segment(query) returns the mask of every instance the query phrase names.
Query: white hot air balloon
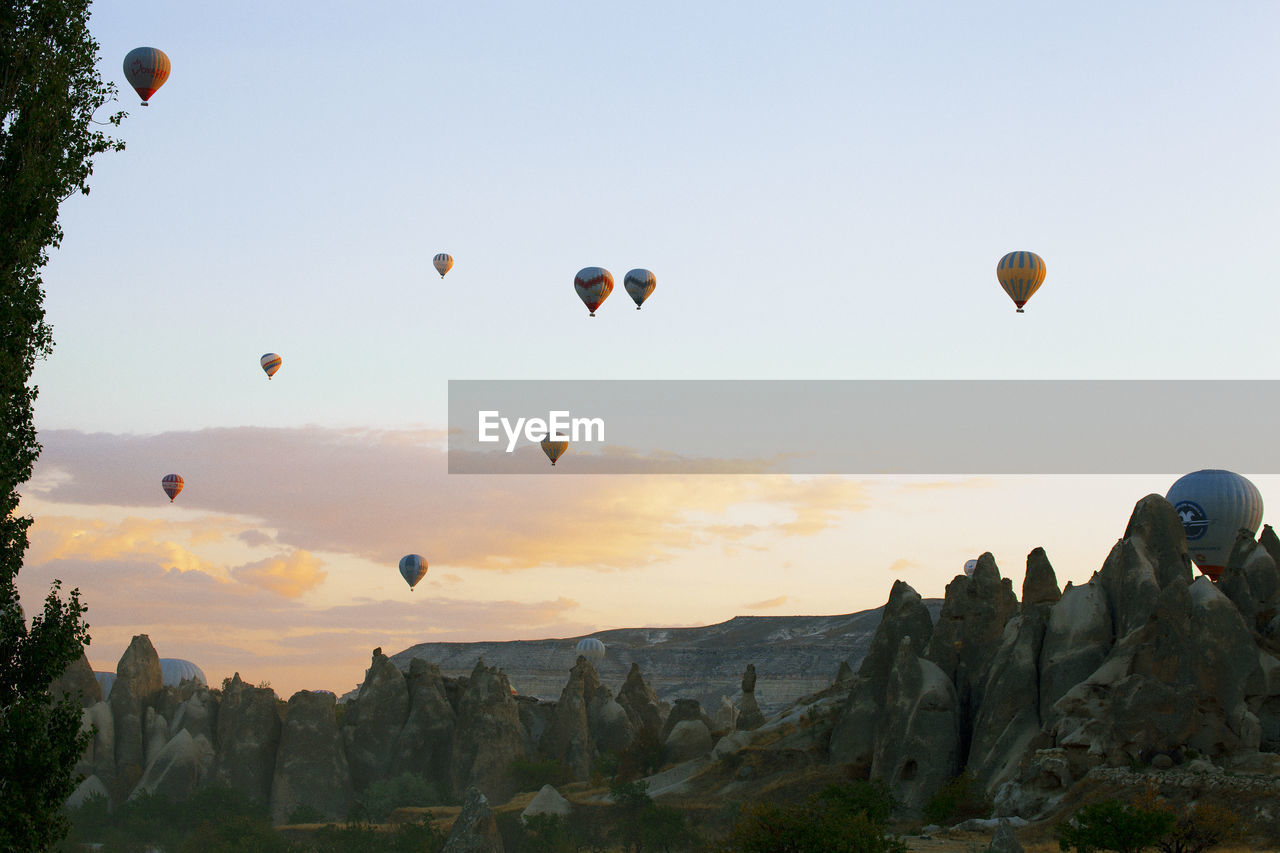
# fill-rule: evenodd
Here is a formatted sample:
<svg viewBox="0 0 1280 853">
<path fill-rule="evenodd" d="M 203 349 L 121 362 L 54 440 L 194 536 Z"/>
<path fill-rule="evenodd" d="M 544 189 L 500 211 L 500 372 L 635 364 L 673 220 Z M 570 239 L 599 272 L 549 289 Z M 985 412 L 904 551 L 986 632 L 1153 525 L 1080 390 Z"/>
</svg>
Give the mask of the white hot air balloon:
<svg viewBox="0 0 1280 853">
<path fill-rule="evenodd" d="M 601 640 L 591 637 L 580 640 L 576 647 L 576 651 L 577 655 L 587 658 L 593 665 L 598 667 L 605 657 L 606 651 L 605 645 Z"/>
<path fill-rule="evenodd" d="M 1170 487 L 1166 497 L 1178 513 L 1183 524 L 1191 557 L 1203 573 L 1216 580 L 1224 568 L 1238 532 L 1245 529 L 1252 535 L 1256 534 L 1263 517 L 1263 503 L 1261 495 L 1255 485 L 1243 476 L 1226 470 L 1206 469 L 1183 476 Z"/>
</svg>

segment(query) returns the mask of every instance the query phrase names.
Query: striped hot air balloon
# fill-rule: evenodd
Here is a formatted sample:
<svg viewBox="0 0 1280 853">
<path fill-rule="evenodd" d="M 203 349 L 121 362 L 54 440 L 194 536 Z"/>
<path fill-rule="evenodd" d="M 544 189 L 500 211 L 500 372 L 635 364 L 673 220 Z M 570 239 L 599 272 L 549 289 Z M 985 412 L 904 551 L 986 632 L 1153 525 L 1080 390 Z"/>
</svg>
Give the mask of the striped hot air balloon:
<svg viewBox="0 0 1280 853">
<path fill-rule="evenodd" d="M 138 47 L 126 54 L 123 65 L 126 79 L 141 97 L 143 106 L 147 106 L 150 97 L 163 85 L 170 75 L 171 65 L 169 58 L 163 51 L 150 47 Z"/>
<path fill-rule="evenodd" d="M 267 353 L 261 356 L 260 365 L 270 380 L 279 369 L 282 363 L 282 357 L 275 353 Z"/>
<path fill-rule="evenodd" d="M 574 286 L 577 293 L 589 310 L 591 318 L 595 316 L 595 312 L 611 293 L 614 286 L 614 281 L 611 273 L 606 269 L 599 267 L 587 267 L 578 272 L 574 280 Z"/>
<path fill-rule="evenodd" d="M 167 474 L 162 479 L 162 486 L 165 492 L 169 497 L 172 503 L 176 497 L 184 489 L 184 480 L 180 475 L 174 474 Z"/>
<path fill-rule="evenodd" d="M 415 554 L 403 556 L 399 562 L 399 571 L 412 590 L 428 571 L 428 564 L 422 556 Z"/>
<path fill-rule="evenodd" d="M 434 256 L 433 261 L 433 265 L 443 279 L 452 267 L 454 262 L 452 256 L 446 253 L 439 253 Z"/>
<path fill-rule="evenodd" d="M 1251 535 L 1256 534 L 1263 517 L 1263 502 L 1260 492 L 1252 482 L 1240 475 L 1226 470 L 1206 469 L 1183 476 L 1172 485 L 1166 497 L 1182 519 L 1190 556 L 1203 573 L 1215 581 L 1225 567 L 1238 532 L 1245 529 Z"/>
<path fill-rule="evenodd" d="M 1046 277 L 1046 265 L 1042 258 L 1033 252 L 1025 251 L 1017 251 L 1006 254 L 997 265 L 997 277 L 1000 284 L 1016 305 L 1018 313 L 1024 313 L 1023 306 L 1040 287 Z"/>
<path fill-rule="evenodd" d="M 576 647 L 577 654 L 586 658 L 591 661 L 593 665 L 598 666 L 604 659 L 606 652 L 605 644 L 601 640 L 592 637 L 580 640 Z"/>
<path fill-rule="evenodd" d="M 636 304 L 638 310 L 656 288 L 656 277 L 653 272 L 646 269 L 634 269 L 627 272 L 624 278 L 624 286 L 626 290 Z"/>
<path fill-rule="evenodd" d="M 551 461 L 551 465 L 554 467 L 558 459 L 565 451 L 569 445 L 569 441 L 552 441 L 549 436 L 541 440 L 541 446 L 543 451 Z"/>
</svg>

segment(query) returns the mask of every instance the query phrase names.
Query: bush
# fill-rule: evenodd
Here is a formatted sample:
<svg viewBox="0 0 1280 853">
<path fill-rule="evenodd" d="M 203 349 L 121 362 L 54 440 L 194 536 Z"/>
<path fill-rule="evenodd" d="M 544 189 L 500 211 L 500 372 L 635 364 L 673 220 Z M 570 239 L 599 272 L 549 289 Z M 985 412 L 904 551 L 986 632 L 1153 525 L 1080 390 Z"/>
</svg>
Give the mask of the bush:
<svg viewBox="0 0 1280 853">
<path fill-rule="evenodd" d="M 785 806 L 769 803 L 757 804 L 743 809 L 720 850 L 726 853 L 775 853 L 780 850 L 789 853 L 906 853 L 908 848 L 900 838 L 886 835 L 883 824 L 873 820 L 864 810 L 851 814 L 845 808 L 823 808 L 819 797 L 804 806 Z"/>
<path fill-rule="evenodd" d="M 406 806 L 423 806 L 442 803 L 443 799 L 439 787 L 417 774 L 405 773 L 396 777 L 373 782 L 356 799 L 352 812 L 356 818 L 377 823 L 385 822 L 395 809 Z"/>
<path fill-rule="evenodd" d="M 942 825 L 954 823 L 973 818 L 989 818 L 995 806 L 971 774 L 964 772 L 945 785 L 931 798 L 924 808 L 923 815 L 927 822 Z"/>
<path fill-rule="evenodd" d="M 447 835 L 434 824 L 429 817 L 420 822 L 399 824 L 393 831 L 380 831 L 371 825 L 357 822 L 350 823 L 340 826 L 332 825 L 324 827 L 315 834 L 309 853 L 437 853 L 443 848 Z"/>
<path fill-rule="evenodd" d="M 620 764 L 620 755 L 616 750 L 597 754 L 592 767 L 592 783 L 601 784 L 607 779 L 611 780 L 618 775 Z"/>
<path fill-rule="evenodd" d="M 317 809 L 307 804 L 299 804 L 289 815 L 286 822 L 289 824 L 311 824 L 322 823 L 326 821 L 326 816 Z"/>
<path fill-rule="evenodd" d="M 660 769 L 664 761 L 664 748 L 659 738 L 659 734 L 648 728 L 642 728 L 627 747 L 620 753 L 617 778 L 627 781 L 635 780 Z"/>
<path fill-rule="evenodd" d="M 514 759 L 508 767 L 509 774 L 516 785 L 518 791 L 537 791 L 547 784 L 557 787 L 574 780 L 572 770 L 560 762 L 550 759 L 542 760 Z"/>
<path fill-rule="evenodd" d="M 828 809 L 852 816 L 860 812 L 865 814 L 872 822 L 882 825 L 886 823 L 899 804 L 893 796 L 887 783 L 883 780 L 866 781 L 859 780 L 846 785 L 832 785 L 821 792 L 818 796 L 819 801 Z"/>
<path fill-rule="evenodd" d="M 1070 822 L 1060 823 L 1054 830 L 1062 851 L 1074 850 L 1083 853 L 1105 850 L 1120 853 L 1135 853 L 1156 845 L 1175 827 L 1175 816 L 1170 812 L 1126 805 L 1112 799 L 1088 805 L 1077 811 Z"/>
</svg>

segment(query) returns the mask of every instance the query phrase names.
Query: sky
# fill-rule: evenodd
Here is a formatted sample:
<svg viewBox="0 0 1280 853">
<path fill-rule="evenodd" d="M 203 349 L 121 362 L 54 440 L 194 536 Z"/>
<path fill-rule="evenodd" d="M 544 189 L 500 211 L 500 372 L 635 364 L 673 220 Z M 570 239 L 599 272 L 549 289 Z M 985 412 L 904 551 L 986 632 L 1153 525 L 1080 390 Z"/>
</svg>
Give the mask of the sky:
<svg viewBox="0 0 1280 853">
<path fill-rule="evenodd" d="M 1195 439 L 1198 422 L 1245 416 L 1170 401 L 1168 427 L 1190 436 L 1177 469 L 1147 476 L 572 476 L 572 451 L 545 476 L 449 475 L 445 452 L 450 379 L 1275 379 L 1273 249 L 1279 218 L 1275 88 L 1280 6 L 1266 3 L 766 3 L 522 4 L 228 2 L 201 6 L 124 0 L 96 5 L 91 21 L 104 79 L 119 86 L 126 150 L 97 160 L 89 194 L 62 204 L 63 238 L 43 276 L 56 349 L 34 374 L 42 455 L 22 506 L 37 519 L 20 586 L 29 613 L 55 577 L 83 592 L 95 670 L 111 671 L 134 633 L 148 633 L 162 656 L 194 660 L 215 683 L 235 672 L 280 691 L 352 688 L 378 645 L 391 652 L 419 642 L 571 637 L 613 627 L 711 624 L 737 615 L 838 614 L 882 605 L 895 578 L 937 597 L 965 560 L 989 549 L 1019 589 L 1027 552 L 1045 546 L 1061 581 L 1085 582 L 1120 535 L 1135 502 L 1188 471 L 1215 466 L 1213 445 Z M 1019 315 L 994 278 L 995 262 L 1009 250 L 1035 250 L 1049 268 L 1045 284 Z M 123 55 L 142 44 L 165 50 L 174 70 L 145 108 L 122 78 Z M 594 264 L 613 270 L 619 286 L 592 320 L 571 288 L 575 271 Z M 654 270 L 659 285 L 641 313 L 632 309 L 620 279 L 633 266 Z M 395 570 L 403 553 L 422 553 L 431 571 L 412 593 Z M 170 505 L 158 481 L 170 471 L 184 475 L 187 489 Z M 1280 477 L 1244 470 L 1267 497 L 1280 494 Z M 263 352 L 282 354 L 282 370 L 268 382 L 257 362 Z M 444 281 L 430 265 L 442 250 L 456 259 Z"/>
</svg>

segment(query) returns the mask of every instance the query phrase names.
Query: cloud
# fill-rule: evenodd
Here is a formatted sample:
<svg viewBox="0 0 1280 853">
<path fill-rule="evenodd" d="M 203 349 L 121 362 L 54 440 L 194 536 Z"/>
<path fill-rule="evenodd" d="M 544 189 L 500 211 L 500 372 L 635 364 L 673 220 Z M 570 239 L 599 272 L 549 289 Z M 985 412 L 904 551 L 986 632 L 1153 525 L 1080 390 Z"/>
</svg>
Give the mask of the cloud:
<svg viewBox="0 0 1280 853">
<path fill-rule="evenodd" d="M 542 463 L 537 476 L 450 475 L 439 431 L 338 430 L 313 427 L 291 428 L 224 428 L 143 436 L 56 430 L 39 434 L 44 447 L 38 474 L 42 502 L 167 509 L 158 478 L 172 470 L 187 478 L 180 508 L 223 514 L 225 533 L 251 545 L 273 541 L 294 550 L 351 554 L 382 563 L 394 563 L 406 552 L 423 552 L 434 566 L 511 570 L 541 566 L 586 567 L 607 570 L 635 568 L 709 542 L 770 536 L 810 536 L 829 527 L 841 514 L 866 508 L 865 490 L 857 481 L 837 477 L 797 478 L 781 475 L 563 476 Z M 774 511 L 768 520 L 726 526 L 724 515 L 739 506 L 767 506 Z"/>
<path fill-rule="evenodd" d="M 232 577 L 239 581 L 271 591 L 288 598 L 296 598 L 323 582 L 327 574 L 319 567 L 323 564 L 308 552 L 297 550 L 287 556 L 270 558 L 240 566 L 231 570 Z"/>
<path fill-rule="evenodd" d="M 904 558 L 897 558 L 889 565 L 889 571 L 893 573 L 900 573 L 912 569 L 919 568 L 919 564 L 914 561 Z"/>
<path fill-rule="evenodd" d="M 760 610 L 776 608 L 781 606 L 788 600 L 788 596 L 780 596 L 775 598 L 744 605 L 745 609 L 752 610 Z"/>
</svg>

